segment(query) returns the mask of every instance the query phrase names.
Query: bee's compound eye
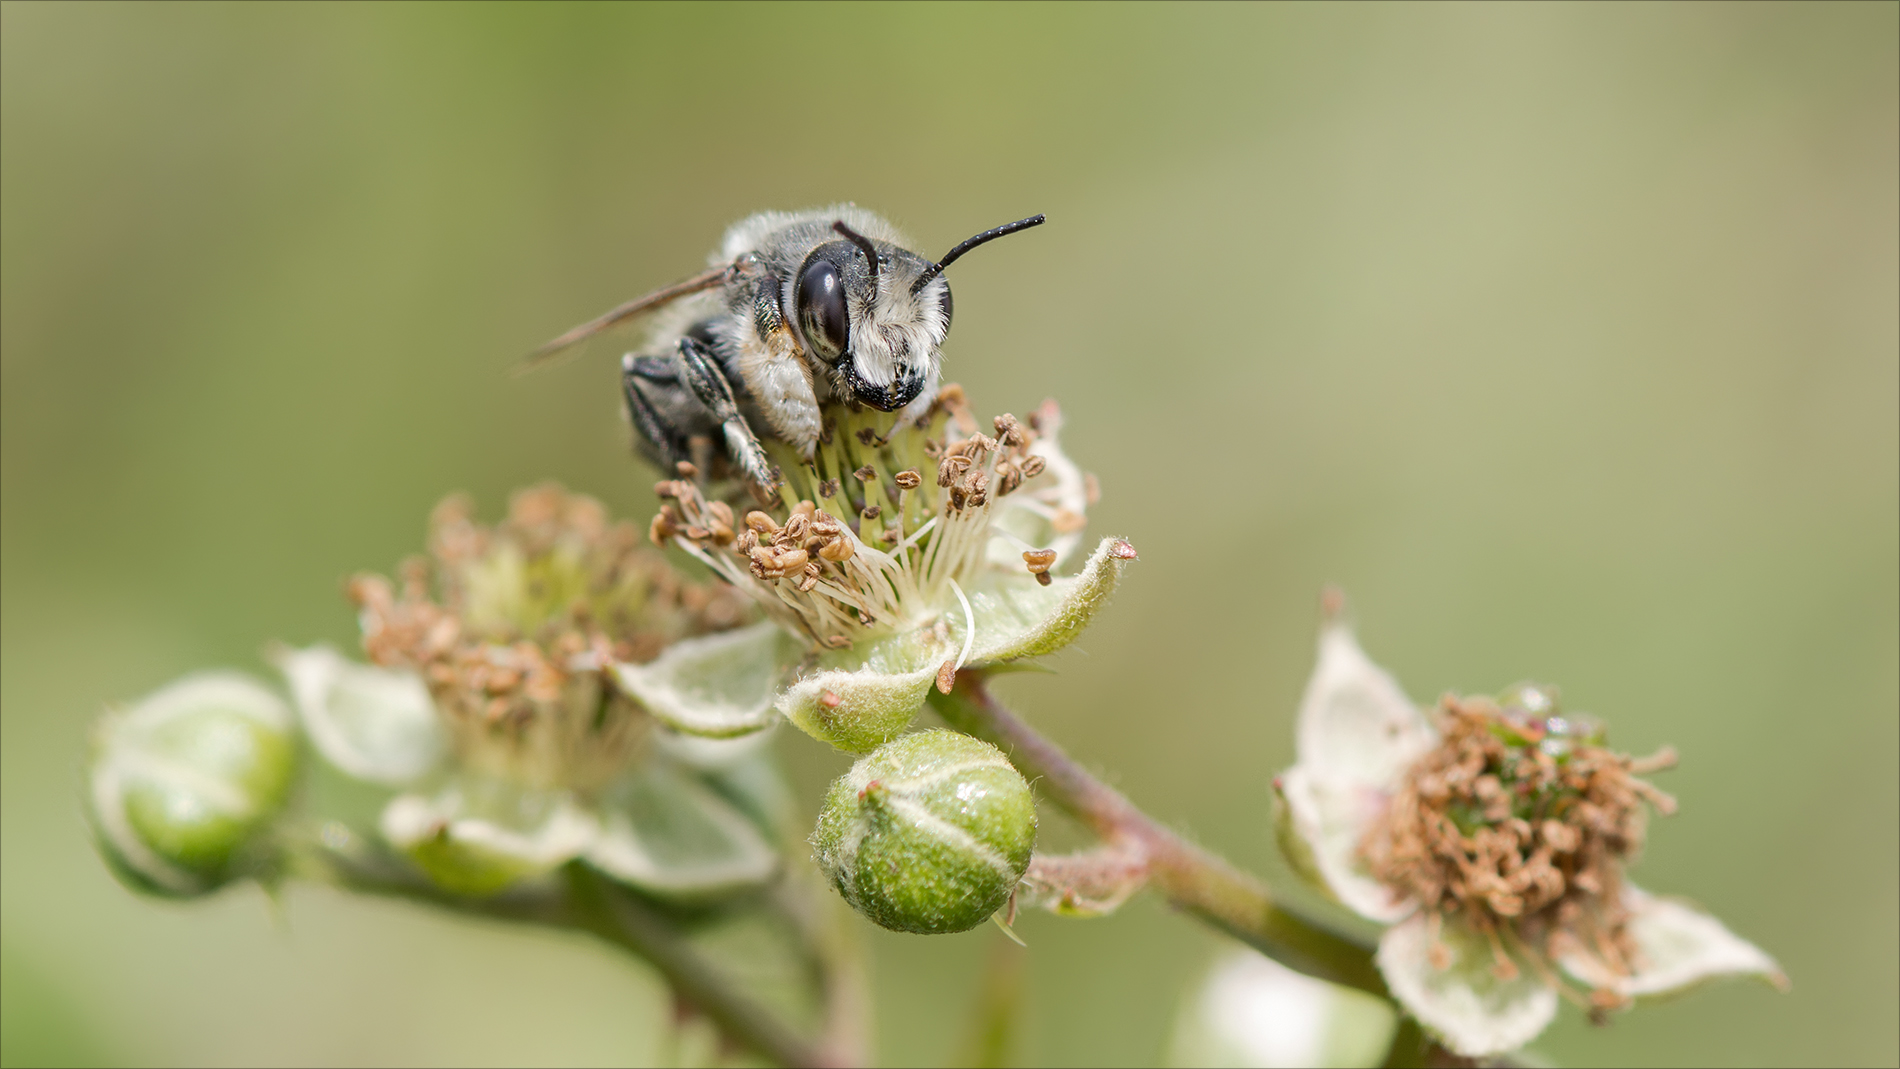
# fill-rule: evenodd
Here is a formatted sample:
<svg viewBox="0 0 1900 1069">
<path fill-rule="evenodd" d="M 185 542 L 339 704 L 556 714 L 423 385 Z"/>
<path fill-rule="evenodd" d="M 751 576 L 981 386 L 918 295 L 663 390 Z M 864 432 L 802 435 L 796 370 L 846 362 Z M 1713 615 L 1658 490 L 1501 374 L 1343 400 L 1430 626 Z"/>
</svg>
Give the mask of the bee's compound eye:
<svg viewBox="0 0 1900 1069">
<path fill-rule="evenodd" d="M 844 290 L 834 264 L 824 260 L 814 260 L 801 271 L 796 289 L 795 302 L 803 333 L 820 355 L 828 361 L 834 361 L 848 349 L 849 322 Z"/>
</svg>

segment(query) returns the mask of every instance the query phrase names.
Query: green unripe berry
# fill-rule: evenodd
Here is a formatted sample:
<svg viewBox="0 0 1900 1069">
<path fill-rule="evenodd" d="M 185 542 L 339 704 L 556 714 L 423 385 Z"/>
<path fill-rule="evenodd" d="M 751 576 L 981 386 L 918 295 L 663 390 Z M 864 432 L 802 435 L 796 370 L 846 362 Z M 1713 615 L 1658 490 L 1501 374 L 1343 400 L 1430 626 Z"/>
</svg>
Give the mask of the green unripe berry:
<svg viewBox="0 0 1900 1069">
<path fill-rule="evenodd" d="M 270 691 L 236 674 L 204 673 L 179 680 L 100 724 L 90 786 L 91 811 L 103 850 L 117 871 L 134 886 L 174 896 L 204 893 L 248 871 L 257 839 L 285 803 L 295 767 L 293 724 L 288 707 Z"/>
<path fill-rule="evenodd" d="M 1035 840 L 1036 816 L 1029 786 L 997 748 L 968 736 L 942 729 L 901 736 L 860 760 L 831 787 L 812 840 L 818 862 L 849 904 L 887 929 L 924 934 L 957 932 L 976 927 L 1004 905 L 1029 864 Z"/>
</svg>

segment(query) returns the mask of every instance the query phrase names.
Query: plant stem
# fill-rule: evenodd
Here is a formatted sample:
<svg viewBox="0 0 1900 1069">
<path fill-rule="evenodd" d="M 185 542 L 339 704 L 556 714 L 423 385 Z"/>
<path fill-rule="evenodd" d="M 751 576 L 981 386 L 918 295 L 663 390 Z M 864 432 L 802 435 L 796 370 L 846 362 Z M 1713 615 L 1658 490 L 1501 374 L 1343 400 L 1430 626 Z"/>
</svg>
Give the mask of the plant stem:
<svg viewBox="0 0 1900 1069">
<path fill-rule="evenodd" d="M 736 989 L 656 912 L 635 896 L 579 863 L 568 866 L 570 895 L 580 914 L 579 925 L 606 941 L 622 947 L 649 961 L 661 972 L 676 995 L 711 1019 L 727 1036 L 787 1067 L 832 1065 L 828 1056 L 760 1005 Z"/>
<path fill-rule="evenodd" d="M 1214 854 L 1188 841 L 1143 812 L 1119 792 L 1096 778 L 1055 745 L 1005 708 L 990 694 L 980 671 L 960 671 L 954 690 L 948 696 L 931 691 L 931 703 L 951 726 L 1007 750 L 1018 770 L 1035 782 L 1038 790 L 1089 827 L 1106 842 L 1138 850 L 1145 857 L 1152 882 L 1173 904 L 1300 972 L 1390 998 L 1367 947 L 1276 905 L 1262 883 Z"/>
<path fill-rule="evenodd" d="M 479 898 L 456 896 L 391 871 L 373 859 L 349 858 L 328 850 L 304 850 L 295 867 L 300 874 L 355 891 L 407 899 L 490 918 L 584 931 L 650 962 L 680 999 L 706 1015 L 728 1038 L 785 1067 L 850 1065 L 850 1054 L 808 1041 L 794 1029 L 734 986 L 657 912 L 633 893 L 576 862 L 568 866 L 566 888 Z"/>
</svg>

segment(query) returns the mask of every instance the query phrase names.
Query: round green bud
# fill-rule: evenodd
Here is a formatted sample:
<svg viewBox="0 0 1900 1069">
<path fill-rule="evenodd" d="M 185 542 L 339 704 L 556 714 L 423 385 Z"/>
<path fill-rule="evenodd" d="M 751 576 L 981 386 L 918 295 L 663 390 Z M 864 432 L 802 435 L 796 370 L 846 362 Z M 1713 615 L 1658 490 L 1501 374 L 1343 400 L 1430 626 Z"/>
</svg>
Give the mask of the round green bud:
<svg viewBox="0 0 1900 1069">
<path fill-rule="evenodd" d="M 901 736 L 864 757 L 831 787 L 811 842 L 820 865 L 849 904 L 887 929 L 925 934 L 957 932 L 976 927 L 1004 905 L 1030 863 L 1037 821 L 1029 786 L 998 749 L 977 739 L 942 729 Z"/>
<path fill-rule="evenodd" d="M 201 673 L 179 680 L 102 722 L 97 729 L 88 800 L 102 850 L 119 875 L 140 889 L 171 895 L 199 895 L 259 868 L 258 840 L 286 801 L 296 764 L 292 714 L 284 702 L 264 687 L 236 673 Z"/>
</svg>

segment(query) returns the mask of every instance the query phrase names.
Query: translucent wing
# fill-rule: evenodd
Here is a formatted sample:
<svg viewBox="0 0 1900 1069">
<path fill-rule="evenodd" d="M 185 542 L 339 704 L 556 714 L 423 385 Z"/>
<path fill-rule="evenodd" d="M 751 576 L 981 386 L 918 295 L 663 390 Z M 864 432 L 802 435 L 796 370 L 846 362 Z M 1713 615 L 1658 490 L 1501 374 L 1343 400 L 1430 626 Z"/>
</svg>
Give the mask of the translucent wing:
<svg viewBox="0 0 1900 1069">
<path fill-rule="evenodd" d="M 730 277 L 732 269 L 728 267 L 717 267 L 626 302 L 602 315 L 571 329 L 533 351 L 515 369 L 516 374 L 534 370 L 569 351 L 575 346 L 642 313 L 659 308 L 677 299 L 720 286 Z"/>
</svg>

